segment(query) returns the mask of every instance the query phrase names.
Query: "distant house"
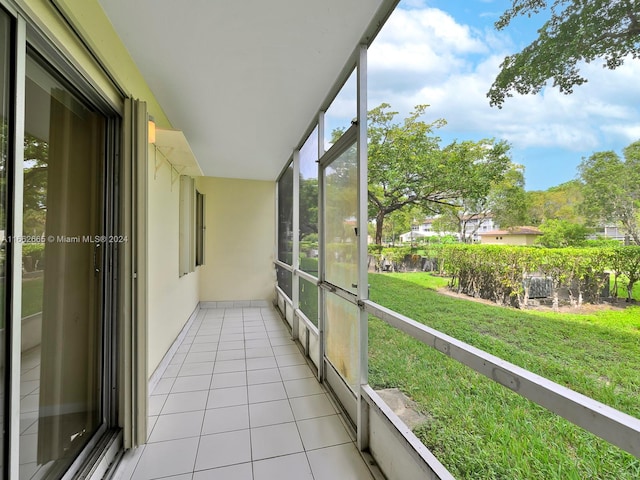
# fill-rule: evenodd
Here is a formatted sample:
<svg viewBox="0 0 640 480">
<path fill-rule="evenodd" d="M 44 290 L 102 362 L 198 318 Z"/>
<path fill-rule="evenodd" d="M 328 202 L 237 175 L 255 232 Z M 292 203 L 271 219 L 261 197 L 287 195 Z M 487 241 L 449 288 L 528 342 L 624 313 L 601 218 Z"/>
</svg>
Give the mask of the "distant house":
<svg viewBox="0 0 640 480">
<path fill-rule="evenodd" d="M 425 218 L 422 223 L 413 225 L 412 224 L 411 231 L 400 235 L 400 242 L 407 243 L 413 241 L 419 238 L 431 237 L 454 236 L 460 240 L 462 230 L 464 230 L 464 236 L 474 242 L 480 241 L 479 233 L 490 231 L 499 227 L 494 221 L 492 216 L 489 212 L 488 214 L 480 214 L 464 215 L 460 220 L 460 225 L 458 231 L 442 231 L 434 229 L 434 223 L 438 217 L 429 218 Z"/>
<path fill-rule="evenodd" d="M 431 237 L 440 237 L 449 235 L 458 236 L 457 232 L 446 232 L 434 230 L 433 225 L 436 218 L 425 218 L 422 223 L 413 225 L 410 232 L 404 233 L 399 236 L 401 243 L 408 243 L 414 241 L 420 238 Z"/>
<path fill-rule="evenodd" d="M 473 242 L 480 242 L 480 234 L 499 228 L 499 225 L 495 222 L 492 213 L 484 213 L 482 214 L 463 215 L 460 222 L 461 224 L 461 230 L 464 226 L 464 236 Z"/>
<path fill-rule="evenodd" d="M 485 244 L 518 245 L 533 245 L 535 241 L 542 233 L 538 228 L 530 226 L 520 226 L 503 230 L 497 229 L 479 233 L 480 239 L 480 243 Z"/>
<path fill-rule="evenodd" d="M 624 244 L 628 239 L 624 233 L 621 228 L 614 224 L 606 224 L 596 228 L 595 232 L 589 238 L 593 239 L 600 238 L 608 239 L 612 240 L 616 240 Z"/>
</svg>

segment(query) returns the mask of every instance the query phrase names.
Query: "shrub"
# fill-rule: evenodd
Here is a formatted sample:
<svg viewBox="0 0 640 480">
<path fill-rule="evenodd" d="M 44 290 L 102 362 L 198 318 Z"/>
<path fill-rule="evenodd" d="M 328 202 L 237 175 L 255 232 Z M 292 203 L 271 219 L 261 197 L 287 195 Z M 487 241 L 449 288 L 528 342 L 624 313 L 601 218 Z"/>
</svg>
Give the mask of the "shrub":
<svg viewBox="0 0 640 480">
<path fill-rule="evenodd" d="M 633 287 L 640 282 L 640 246 L 618 246 L 614 248 L 551 248 L 497 245 L 461 244 L 432 244 L 422 246 L 419 254 L 436 264 L 439 272 L 450 276 L 450 288 L 474 297 L 490 299 L 500 304 L 525 308 L 529 298 L 529 276 L 537 272 L 549 279 L 551 284 L 551 296 L 554 308 L 558 308 L 560 289 L 567 289 L 570 303 L 576 307 L 584 302 L 598 303 L 607 284 L 609 270 L 614 274 L 614 295 L 617 290 L 618 282 L 623 282 L 627 289 L 627 301 L 631 300 Z M 393 270 L 400 270 L 407 256 L 418 253 L 408 247 L 382 248 L 380 255 L 382 261 L 387 260 L 393 263 Z"/>
</svg>

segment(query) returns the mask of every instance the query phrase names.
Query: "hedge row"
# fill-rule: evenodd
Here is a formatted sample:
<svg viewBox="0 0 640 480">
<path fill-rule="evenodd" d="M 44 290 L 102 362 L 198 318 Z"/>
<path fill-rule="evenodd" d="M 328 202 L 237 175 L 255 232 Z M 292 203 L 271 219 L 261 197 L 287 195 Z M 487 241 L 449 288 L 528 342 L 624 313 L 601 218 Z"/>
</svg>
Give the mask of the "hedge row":
<svg viewBox="0 0 640 480">
<path fill-rule="evenodd" d="M 370 252 L 380 268 L 391 263 L 394 270 L 406 259 L 415 262 L 415 256 L 431 259 L 441 273 L 451 277 L 450 286 L 457 291 L 477 297 L 490 299 L 500 304 L 507 304 L 522 308 L 526 306 L 529 298 L 530 276 L 541 275 L 550 281 L 554 309 L 559 306 L 559 291 L 567 289 L 571 305 L 579 305 L 585 302 L 598 303 L 608 281 L 608 273 L 614 276 L 613 296 L 617 293 L 618 283 L 625 284 L 628 293 L 627 300 L 631 300 L 633 287 L 640 279 L 640 246 L 626 246 L 602 248 L 563 248 L 557 249 L 533 247 L 493 245 L 457 245 L 431 245 L 419 251 L 406 248 L 372 248 Z"/>
</svg>

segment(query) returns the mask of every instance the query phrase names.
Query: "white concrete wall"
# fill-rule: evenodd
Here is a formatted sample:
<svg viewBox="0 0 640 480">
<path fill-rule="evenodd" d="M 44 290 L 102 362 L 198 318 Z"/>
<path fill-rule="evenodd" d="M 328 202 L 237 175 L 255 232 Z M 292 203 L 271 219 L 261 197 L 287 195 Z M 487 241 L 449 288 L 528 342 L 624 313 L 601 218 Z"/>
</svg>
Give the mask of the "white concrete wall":
<svg viewBox="0 0 640 480">
<path fill-rule="evenodd" d="M 370 432 L 370 450 L 378 465 L 388 480 L 438 480 L 440 477 L 432 471 L 423 463 L 419 463 L 407 450 L 403 445 L 403 442 L 398 441 L 391 427 L 385 419 L 375 411 L 370 410 L 369 424 Z"/>
<path fill-rule="evenodd" d="M 199 268 L 187 275 L 179 277 L 179 182 L 175 180 L 175 172 L 172 185 L 171 169 L 166 161 L 159 162 L 160 168 L 155 172 L 154 147 L 151 145 L 149 155 L 148 201 L 148 376 L 152 374 L 198 304 L 198 280 L 200 275 Z"/>
<path fill-rule="evenodd" d="M 201 301 L 250 300 L 270 300 L 274 298 L 275 276 L 273 263 L 274 259 L 275 225 L 275 182 L 216 178 L 210 177 L 199 177 L 196 183 L 197 190 L 206 196 L 206 220 L 205 265 L 200 268 L 200 285 L 199 292 Z"/>
</svg>

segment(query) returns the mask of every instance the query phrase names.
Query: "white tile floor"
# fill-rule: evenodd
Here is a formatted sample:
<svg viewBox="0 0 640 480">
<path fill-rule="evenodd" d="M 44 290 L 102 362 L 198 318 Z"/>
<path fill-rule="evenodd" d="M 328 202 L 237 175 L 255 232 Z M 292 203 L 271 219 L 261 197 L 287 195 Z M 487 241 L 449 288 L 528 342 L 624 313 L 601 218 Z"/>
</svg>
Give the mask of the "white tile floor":
<svg viewBox="0 0 640 480">
<path fill-rule="evenodd" d="M 316 379 L 279 316 L 271 307 L 215 308 L 201 310 L 149 399 L 149 442 L 135 451 L 120 468 L 121 478 L 133 480 L 171 479 L 176 480 L 300 480 L 373 479 L 358 452 L 344 419 Z"/>
<path fill-rule="evenodd" d="M 41 353 L 40 345 L 22 353 L 21 359 L 20 416 L 19 459 L 19 480 L 28 480 L 42 477 L 51 464 L 37 464 L 38 428 L 39 398 Z"/>
</svg>

